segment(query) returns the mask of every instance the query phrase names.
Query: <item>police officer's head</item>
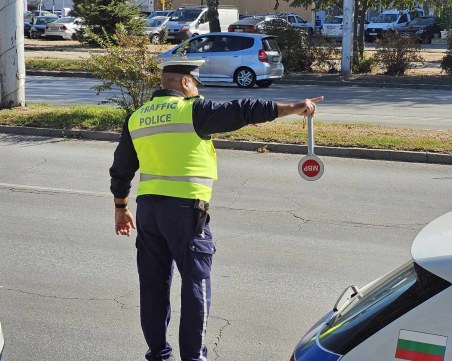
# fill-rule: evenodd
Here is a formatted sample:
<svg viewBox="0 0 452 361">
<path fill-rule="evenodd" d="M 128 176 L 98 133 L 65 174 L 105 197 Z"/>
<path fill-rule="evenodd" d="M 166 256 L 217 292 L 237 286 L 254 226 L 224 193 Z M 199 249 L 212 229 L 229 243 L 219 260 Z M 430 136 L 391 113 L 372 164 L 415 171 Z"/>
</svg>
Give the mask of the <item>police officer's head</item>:
<svg viewBox="0 0 452 361">
<path fill-rule="evenodd" d="M 205 61 L 203 60 L 172 60 L 166 62 L 160 63 L 158 67 L 162 70 L 162 88 L 168 89 L 172 89 L 180 91 L 189 97 L 198 95 L 198 87 L 204 85 L 199 79 L 199 67 L 203 65 Z"/>
</svg>

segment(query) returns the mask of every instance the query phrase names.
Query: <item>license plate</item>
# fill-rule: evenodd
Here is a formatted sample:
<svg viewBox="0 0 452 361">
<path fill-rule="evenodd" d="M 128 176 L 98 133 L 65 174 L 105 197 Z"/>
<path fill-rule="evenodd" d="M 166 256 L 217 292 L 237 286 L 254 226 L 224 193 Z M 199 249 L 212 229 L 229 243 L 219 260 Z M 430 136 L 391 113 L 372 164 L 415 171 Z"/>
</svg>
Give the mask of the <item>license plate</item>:
<svg viewBox="0 0 452 361">
<path fill-rule="evenodd" d="M 234 32 L 243 32 L 243 29 L 234 29 Z"/>
<path fill-rule="evenodd" d="M 59 27 L 50 27 L 51 30 L 59 30 Z"/>
<path fill-rule="evenodd" d="M 275 62 L 279 62 L 280 60 L 280 56 L 273 56 L 272 61 Z"/>
<path fill-rule="evenodd" d="M 377 33 L 369 33 L 369 35 L 377 35 Z"/>
</svg>

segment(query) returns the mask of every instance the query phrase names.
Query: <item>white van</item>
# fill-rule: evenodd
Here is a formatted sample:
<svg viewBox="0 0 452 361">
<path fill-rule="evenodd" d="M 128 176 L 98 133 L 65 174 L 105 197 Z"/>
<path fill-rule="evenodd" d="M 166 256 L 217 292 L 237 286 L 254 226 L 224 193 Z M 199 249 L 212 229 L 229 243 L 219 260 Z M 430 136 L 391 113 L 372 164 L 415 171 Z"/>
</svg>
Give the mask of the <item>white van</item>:
<svg viewBox="0 0 452 361">
<path fill-rule="evenodd" d="M 381 38 L 387 31 L 397 32 L 398 28 L 406 26 L 408 22 L 410 22 L 415 18 L 420 15 L 421 15 L 419 10 L 410 11 L 408 10 L 387 10 L 383 12 L 368 25 L 365 34 L 365 41 L 372 41 L 377 38 Z"/>
<path fill-rule="evenodd" d="M 210 31 L 209 23 L 207 19 L 207 12 L 208 8 L 205 6 L 197 6 L 193 7 L 181 7 L 172 14 L 168 23 L 167 22 L 168 38 L 169 41 L 173 40 L 182 41 L 190 38 L 194 36 L 209 33 Z M 227 32 L 229 25 L 239 20 L 239 12 L 237 8 L 232 6 L 220 6 L 218 10 L 221 32 Z"/>
</svg>

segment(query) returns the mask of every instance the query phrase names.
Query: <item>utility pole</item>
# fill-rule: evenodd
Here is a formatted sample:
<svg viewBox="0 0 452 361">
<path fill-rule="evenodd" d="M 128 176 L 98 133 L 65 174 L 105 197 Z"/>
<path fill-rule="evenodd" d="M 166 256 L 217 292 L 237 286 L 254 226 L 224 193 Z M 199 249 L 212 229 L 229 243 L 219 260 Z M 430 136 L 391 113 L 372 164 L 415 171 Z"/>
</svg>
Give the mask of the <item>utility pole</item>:
<svg viewBox="0 0 452 361">
<path fill-rule="evenodd" d="M 24 46 L 24 0 L 0 0 L 0 108 L 8 108 L 20 106 L 25 106 L 25 69 Z"/>
<path fill-rule="evenodd" d="M 354 10 L 354 0 L 344 0 L 343 9 L 343 25 L 342 48 L 341 74 L 346 76 L 351 75 L 352 70 L 353 52 L 353 32 Z"/>
</svg>

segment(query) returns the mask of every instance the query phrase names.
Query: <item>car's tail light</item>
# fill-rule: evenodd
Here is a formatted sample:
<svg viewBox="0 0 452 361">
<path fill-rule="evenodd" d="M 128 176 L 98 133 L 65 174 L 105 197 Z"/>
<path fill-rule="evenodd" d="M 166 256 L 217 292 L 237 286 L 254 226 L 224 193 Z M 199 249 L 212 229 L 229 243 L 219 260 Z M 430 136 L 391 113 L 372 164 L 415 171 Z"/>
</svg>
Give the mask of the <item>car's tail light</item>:
<svg viewBox="0 0 452 361">
<path fill-rule="evenodd" d="M 68 28 L 64 25 L 60 28 L 63 30 L 68 30 Z"/>
<path fill-rule="evenodd" d="M 231 26 L 228 27 L 228 32 L 233 32 L 233 27 Z"/>
<path fill-rule="evenodd" d="M 260 49 L 258 55 L 259 61 L 268 63 L 268 56 L 266 52 L 262 49 Z"/>
<path fill-rule="evenodd" d="M 188 32 L 190 28 L 189 27 L 187 24 L 186 26 L 182 27 L 183 28 L 179 31 L 184 32 Z"/>
</svg>

